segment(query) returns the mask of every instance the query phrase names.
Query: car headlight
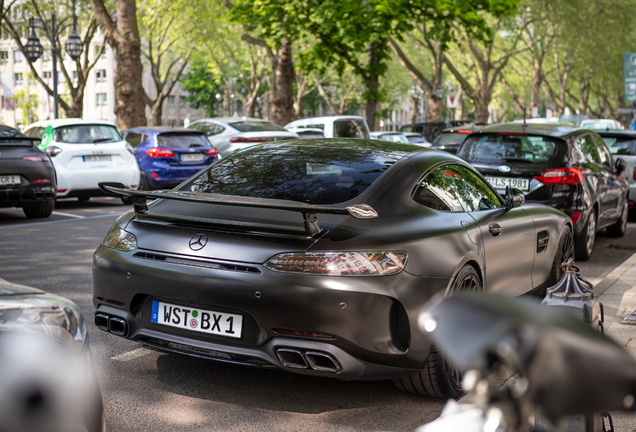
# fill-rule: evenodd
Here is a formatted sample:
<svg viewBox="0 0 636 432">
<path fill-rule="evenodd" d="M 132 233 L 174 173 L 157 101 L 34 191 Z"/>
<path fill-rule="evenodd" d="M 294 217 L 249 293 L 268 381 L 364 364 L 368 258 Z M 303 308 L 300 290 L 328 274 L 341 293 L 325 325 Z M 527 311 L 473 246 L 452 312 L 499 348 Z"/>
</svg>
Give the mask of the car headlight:
<svg viewBox="0 0 636 432">
<path fill-rule="evenodd" d="M 277 255 L 271 258 L 264 264 L 266 268 L 274 271 L 333 276 L 377 276 L 398 274 L 404 268 L 408 256 L 406 252 L 381 251 L 383 252 L 324 252 L 302 253 L 285 253 Z"/>
<path fill-rule="evenodd" d="M 112 249 L 122 251 L 132 251 L 137 249 L 137 240 L 134 234 L 130 233 L 115 225 L 109 231 L 104 239 L 103 244 L 105 246 Z"/>
<path fill-rule="evenodd" d="M 19 330 L 44 333 L 57 339 L 74 350 L 83 350 L 87 348 L 87 329 L 84 319 L 76 305 L 69 301 L 60 297 L 45 295 L 35 295 L 28 298 L 20 297 L 4 299 L 0 299 L 0 331 Z"/>
</svg>

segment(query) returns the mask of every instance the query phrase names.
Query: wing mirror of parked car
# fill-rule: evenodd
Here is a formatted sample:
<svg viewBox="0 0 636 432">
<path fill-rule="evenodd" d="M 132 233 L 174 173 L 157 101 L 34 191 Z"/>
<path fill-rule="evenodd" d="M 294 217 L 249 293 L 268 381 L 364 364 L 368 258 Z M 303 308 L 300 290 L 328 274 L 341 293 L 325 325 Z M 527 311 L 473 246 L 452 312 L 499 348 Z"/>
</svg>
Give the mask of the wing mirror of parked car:
<svg viewBox="0 0 636 432">
<path fill-rule="evenodd" d="M 627 164 L 626 163 L 623 159 L 619 158 L 618 158 L 615 163 L 616 175 L 620 175 L 626 168 Z"/>
<path fill-rule="evenodd" d="M 508 185 L 506 188 L 506 208 L 510 209 L 521 206 L 525 204 L 525 197 L 523 191 L 517 188 L 512 188 Z"/>
</svg>

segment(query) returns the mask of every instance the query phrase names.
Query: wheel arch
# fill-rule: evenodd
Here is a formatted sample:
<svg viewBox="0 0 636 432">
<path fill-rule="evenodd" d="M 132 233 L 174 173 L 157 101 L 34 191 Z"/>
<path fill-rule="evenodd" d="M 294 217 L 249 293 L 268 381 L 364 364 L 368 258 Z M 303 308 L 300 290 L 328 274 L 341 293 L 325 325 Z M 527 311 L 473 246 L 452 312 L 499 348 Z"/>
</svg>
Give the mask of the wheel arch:
<svg viewBox="0 0 636 432">
<path fill-rule="evenodd" d="M 473 267 L 476 271 L 479 277 L 482 284 L 482 287 L 485 286 L 485 268 L 482 261 L 478 255 L 474 253 L 470 253 L 464 257 L 456 267 L 452 275 L 446 288 L 445 293 L 449 292 L 457 276 L 457 275 L 464 266 L 469 265 Z"/>
</svg>

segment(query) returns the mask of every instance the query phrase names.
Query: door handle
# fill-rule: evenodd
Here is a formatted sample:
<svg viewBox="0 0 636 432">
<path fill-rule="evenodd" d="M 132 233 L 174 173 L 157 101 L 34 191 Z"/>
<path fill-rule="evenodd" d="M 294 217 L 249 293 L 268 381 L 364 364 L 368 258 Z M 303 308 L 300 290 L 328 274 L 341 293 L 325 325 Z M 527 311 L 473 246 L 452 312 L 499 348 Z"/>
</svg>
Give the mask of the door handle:
<svg viewBox="0 0 636 432">
<path fill-rule="evenodd" d="M 503 230 L 503 228 L 496 223 L 492 222 L 488 224 L 488 226 L 491 234 L 496 237 L 502 234 Z"/>
</svg>

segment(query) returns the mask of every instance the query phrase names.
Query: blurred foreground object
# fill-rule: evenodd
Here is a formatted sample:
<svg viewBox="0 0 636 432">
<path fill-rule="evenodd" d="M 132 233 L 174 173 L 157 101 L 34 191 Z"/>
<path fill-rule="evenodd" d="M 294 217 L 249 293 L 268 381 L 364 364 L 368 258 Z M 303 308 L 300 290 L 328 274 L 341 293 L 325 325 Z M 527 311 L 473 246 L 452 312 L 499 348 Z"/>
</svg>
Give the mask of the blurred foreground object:
<svg viewBox="0 0 636 432">
<path fill-rule="evenodd" d="M 0 384 L 0 432 L 51 432 L 104 431 L 102 398 L 89 350 L 86 327 L 83 317 L 75 304 L 61 297 L 48 294 L 36 289 L 0 281 Z"/>
</svg>

